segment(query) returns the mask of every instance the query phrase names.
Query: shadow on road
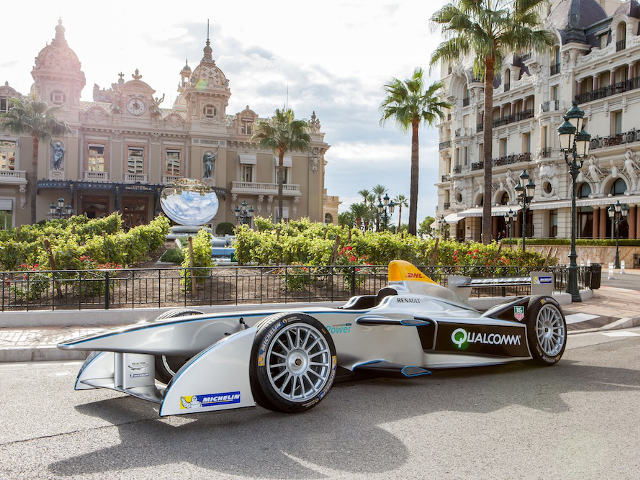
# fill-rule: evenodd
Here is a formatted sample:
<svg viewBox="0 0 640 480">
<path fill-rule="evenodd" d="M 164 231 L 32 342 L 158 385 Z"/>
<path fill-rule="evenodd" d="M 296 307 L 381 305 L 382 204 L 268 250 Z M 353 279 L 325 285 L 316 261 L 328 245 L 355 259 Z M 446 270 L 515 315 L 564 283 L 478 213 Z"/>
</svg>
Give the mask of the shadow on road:
<svg viewBox="0 0 640 480">
<path fill-rule="evenodd" d="M 50 465 L 49 470 L 53 476 L 76 476 L 188 462 L 211 471 L 248 477 L 322 478 L 314 466 L 342 472 L 378 473 L 396 470 L 409 460 L 409 452 L 403 441 L 384 428 L 387 423 L 445 411 L 466 412 L 482 415 L 518 404 L 539 411 L 558 413 L 569 410 L 562 395 L 573 392 L 614 392 L 640 389 L 640 377 L 637 370 L 601 367 L 564 360 L 552 368 L 515 364 L 495 367 L 435 372 L 432 376 L 411 380 L 379 379 L 336 385 L 324 402 L 310 412 L 296 415 L 275 414 L 260 408 L 150 420 L 145 418 L 118 426 L 121 444 L 77 456 Z M 117 422 L 122 419 L 123 397 L 77 406 L 78 413 Z M 424 431 L 425 436 L 441 435 L 444 431 Z"/>
</svg>

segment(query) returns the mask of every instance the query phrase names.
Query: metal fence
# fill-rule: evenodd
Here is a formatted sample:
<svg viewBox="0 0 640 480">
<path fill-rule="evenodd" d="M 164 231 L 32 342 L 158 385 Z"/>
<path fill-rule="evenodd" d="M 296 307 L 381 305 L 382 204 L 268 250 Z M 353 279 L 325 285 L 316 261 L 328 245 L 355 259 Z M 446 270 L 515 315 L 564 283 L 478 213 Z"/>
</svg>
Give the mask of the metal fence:
<svg viewBox="0 0 640 480">
<path fill-rule="evenodd" d="M 317 267 L 297 266 L 250 266 L 199 268 L 152 268 L 84 271 L 52 271 L 2 272 L 1 311 L 75 309 L 98 309 L 242 304 L 247 303 L 272 303 L 334 301 L 346 300 L 355 295 L 374 294 L 387 283 L 387 266 L 334 266 Z M 434 266 L 417 267 L 435 281 L 446 286 L 448 275 L 463 275 L 473 277 L 528 276 L 533 269 L 526 267 Z M 524 295 L 529 293 L 530 286 L 486 288 L 473 293 L 478 296 Z M 578 282 L 580 288 L 599 287 L 599 274 L 596 281 L 593 267 L 579 267 Z M 566 290 L 567 266 L 556 266 L 544 269 L 554 274 L 556 292 Z M 196 285 L 190 286 L 193 278 Z"/>
</svg>

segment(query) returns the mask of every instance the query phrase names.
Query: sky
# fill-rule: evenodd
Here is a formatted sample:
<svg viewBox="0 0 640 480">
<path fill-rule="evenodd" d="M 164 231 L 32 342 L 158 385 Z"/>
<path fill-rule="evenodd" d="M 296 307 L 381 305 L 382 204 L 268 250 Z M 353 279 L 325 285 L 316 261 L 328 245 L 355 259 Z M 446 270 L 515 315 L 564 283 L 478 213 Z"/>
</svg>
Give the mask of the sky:
<svg viewBox="0 0 640 480">
<path fill-rule="evenodd" d="M 5 81 L 25 95 L 33 82 L 30 73 L 38 53 L 54 36 L 58 17 L 62 17 L 68 43 L 80 59 L 87 81 L 81 100 L 91 101 L 93 84 L 107 88 L 118 79 L 117 74 L 122 71 L 128 81 L 137 67 L 144 80 L 161 96 L 166 94 L 165 108 L 176 98 L 179 73 L 187 59 L 192 69 L 199 63 L 206 40 L 208 18 L 213 58 L 229 80 L 232 94 L 226 114 L 238 113 L 248 106 L 264 119 L 286 103 L 298 117 L 308 119 L 315 110 L 330 148 L 324 157 L 328 161 L 324 183 L 329 195 L 338 195 L 342 202 L 340 213 L 361 199 L 357 192 L 381 184 L 388 188 L 390 197 L 409 196 L 411 135 L 402 131 L 392 121 L 381 127 L 379 107 L 384 98 L 383 85 L 393 78 L 407 79 L 417 66 L 424 68 L 429 85 L 439 78 L 439 69 L 429 69 L 430 54 L 442 38 L 430 28 L 429 19 L 433 12 L 445 4 L 445 0 L 413 0 L 381 1 L 373 0 L 273 1 L 248 0 L 232 2 L 194 0 L 187 2 L 113 0 L 107 3 L 65 0 L 55 2 L 35 0 L 28 5 L 13 1 L 3 7 L 4 18 L 22 19 L 3 23 L 3 44 L 0 59 L 0 81 Z M 438 136 L 436 127 L 420 128 L 420 169 L 418 221 L 434 213 L 437 204 Z M 403 223 L 408 222 L 408 209 L 403 209 Z"/>
</svg>

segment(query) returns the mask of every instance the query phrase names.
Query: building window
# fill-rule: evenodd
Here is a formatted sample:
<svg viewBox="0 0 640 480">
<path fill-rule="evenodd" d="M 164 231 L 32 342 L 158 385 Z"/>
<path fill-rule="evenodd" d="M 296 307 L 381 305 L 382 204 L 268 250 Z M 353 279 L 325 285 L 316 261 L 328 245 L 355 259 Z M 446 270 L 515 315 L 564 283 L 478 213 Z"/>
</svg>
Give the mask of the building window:
<svg viewBox="0 0 640 480">
<path fill-rule="evenodd" d="M 611 134 L 614 135 L 618 135 L 622 133 L 622 111 L 617 111 L 612 113 L 611 128 Z"/>
<path fill-rule="evenodd" d="M 509 194 L 506 192 L 504 192 L 501 198 L 500 203 L 502 205 L 508 205 L 509 201 Z"/>
<path fill-rule="evenodd" d="M 594 215 L 592 207 L 578 207 L 578 230 L 577 234 L 578 238 L 591 238 L 593 233 L 593 215 Z"/>
<path fill-rule="evenodd" d="M 88 149 L 89 153 L 88 158 L 88 172 L 105 172 L 105 147 L 102 145 L 89 145 Z"/>
<path fill-rule="evenodd" d="M 204 117 L 209 118 L 215 118 L 217 112 L 216 111 L 216 107 L 212 105 L 206 105 L 203 110 L 204 116 Z"/>
<path fill-rule="evenodd" d="M 550 210 L 549 213 L 549 237 L 552 238 L 556 238 L 557 236 L 558 215 L 558 211 L 556 210 Z"/>
<path fill-rule="evenodd" d="M 282 167 L 283 180 L 283 184 L 287 184 L 289 183 L 290 173 L 290 168 L 286 167 Z M 279 179 L 278 174 L 278 168 L 276 165 L 275 170 L 275 181 L 277 184 Z"/>
<path fill-rule="evenodd" d="M 253 122 L 249 121 L 242 121 L 241 128 L 241 134 L 251 135 L 252 133 L 252 128 Z"/>
<path fill-rule="evenodd" d="M 65 101 L 65 96 L 64 92 L 60 91 L 52 91 L 50 95 L 50 99 L 53 104 L 59 105 L 64 103 Z"/>
<path fill-rule="evenodd" d="M 10 103 L 8 98 L 0 98 L 0 112 L 4 112 L 4 113 L 8 112 L 9 106 Z"/>
<path fill-rule="evenodd" d="M 243 164 L 242 166 L 241 177 L 241 181 L 246 183 L 250 183 L 253 182 L 253 165 L 247 164 Z"/>
<path fill-rule="evenodd" d="M 165 175 L 172 176 L 180 176 L 181 172 L 181 152 L 179 151 L 167 150 L 165 158 Z"/>
<path fill-rule="evenodd" d="M 468 164 L 468 147 L 464 147 L 464 165 L 467 166 Z"/>
<path fill-rule="evenodd" d="M 618 178 L 613 184 L 611 188 L 611 193 L 613 196 L 617 196 L 624 195 L 625 191 L 627 190 L 627 186 L 625 182 L 622 178 Z"/>
<path fill-rule="evenodd" d="M 590 196 L 592 191 L 590 186 L 586 181 L 579 186 L 577 190 L 577 195 L 579 199 L 588 198 Z"/>
<path fill-rule="evenodd" d="M 523 151 L 523 153 L 530 153 L 531 151 L 531 137 L 530 133 L 526 133 L 522 134 L 523 143 L 522 147 Z"/>
<path fill-rule="evenodd" d="M 128 150 L 128 157 L 127 172 L 125 173 L 132 174 L 142 174 L 144 171 L 144 149 L 142 148 L 130 147 Z"/>
<path fill-rule="evenodd" d="M 16 146 L 16 142 L 4 140 L 0 140 L 0 169 L 5 171 L 10 170 L 14 170 L 15 168 Z"/>
<path fill-rule="evenodd" d="M 324 223 L 327 224 L 332 224 L 333 222 L 333 218 L 331 214 L 330 213 L 326 213 L 325 215 L 325 219 Z"/>
<path fill-rule="evenodd" d="M 507 154 L 507 138 L 503 138 L 499 140 L 499 156 L 501 157 L 505 157 Z"/>
</svg>

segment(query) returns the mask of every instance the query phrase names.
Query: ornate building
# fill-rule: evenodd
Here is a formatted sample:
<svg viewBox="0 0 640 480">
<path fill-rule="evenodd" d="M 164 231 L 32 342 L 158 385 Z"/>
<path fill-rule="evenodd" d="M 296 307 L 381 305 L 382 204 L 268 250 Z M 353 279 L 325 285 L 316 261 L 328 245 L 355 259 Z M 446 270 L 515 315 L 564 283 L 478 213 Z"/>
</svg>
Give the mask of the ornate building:
<svg viewBox="0 0 640 480">
<path fill-rule="evenodd" d="M 101 217 L 117 210 L 121 212 L 127 227 L 147 222 L 160 211 L 159 196 L 165 186 L 180 177 L 201 179 L 217 191 L 221 206 L 213 222 L 236 221 L 233 210 L 244 201 L 253 206 L 257 215 L 292 219 L 308 217 L 315 221 L 324 221 L 327 213 L 337 223 L 337 197 L 327 197 L 324 186 L 325 154 L 329 148 L 315 113 L 310 118 L 311 151 L 302 153 L 293 152 L 285 157 L 284 205 L 282 214 L 278 213 L 276 169 L 277 160 L 272 152 L 259 149 L 251 139 L 252 129 L 259 116 L 248 107 L 234 115 L 227 115 L 227 109 L 231 93 L 228 80 L 213 58 L 210 43 L 207 39 L 202 60 L 193 70 L 186 64 L 180 72 L 179 94 L 171 108 L 163 108 L 164 94 L 161 98 L 136 69 L 128 81 L 122 72 L 108 89 L 93 85 L 93 102 L 81 101 L 81 93 L 86 83 L 80 61 L 65 39 L 65 29 L 60 20 L 55 29 L 55 37 L 37 56 L 31 73 L 34 81 L 31 92 L 35 97 L 59 108 L 56 117 L 67 122 L 72 130 L 72 136 L 56 138 L 49 145 L 40 145 L 38 172 L 31 172 L 32 144 L 30 137 L 19 137 L 0 131 L 0 228 L 30 223 L 28 189 L 37 188 L 37 220 L 48 218 L 50 205 L 61 197 L 73 207 L 74 212 L 92 217 Z M 0 111 L 7 111 L 9 98 L 22 96 L 6 83 L 0 90 Z"/>
<path fill-rule="evenodd" d="M 451 225 L 451 231 L 457 238 L 480 239 L 483 201 L 491 201 L 494 238 L 506 229 L 504 213 L 510 210 L 519 211 L 515 189 L 519 175 L 525 168 L 536 183 L 534 200 L 525 220 L 519 212 L 513 235 L 519 236 L 524 222 L 528 236 L 543 238 L 569 238 L 571 221 L 571 180 L 559 143 L 556 129 L 574 100 L 585 111 L 586 129 L 592 135 L 590 156 L 585 163 L 577 185 L 578 238 L 611 238 L 613 229 L 606 209 L 618 200 L 630 206 L 628 221 L 623 222 L 620 229 L 620 238 L 640 238 L 640 6 L 636 0 L 621 2 L 617 0 L 555 0 L 543 11 L 544 27 L 555 35 L 556 46 L 546 55 L 524 52 L 506 58 L 494 84 L 493 159 L 493 189 L 485 195 L 483 188 L 483 140 L 484 84 L 473 76 L 471 58 L 454 65 L 443 64 L 441 75 L 446 87 L 445 95 L 454 106 L 439 127 L 440 181 L 437 185 L 439 198 L 438 211 Z"/>
</svg>

